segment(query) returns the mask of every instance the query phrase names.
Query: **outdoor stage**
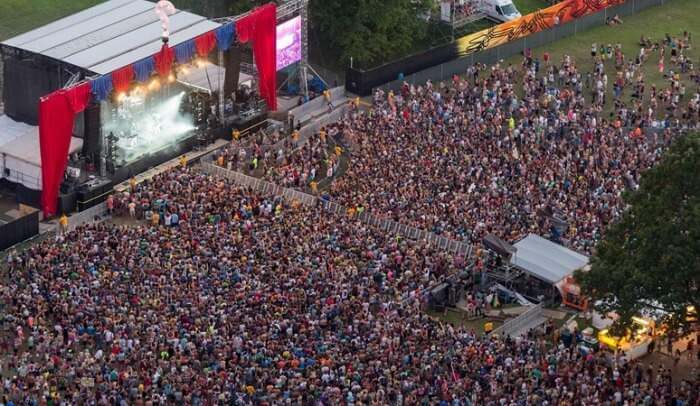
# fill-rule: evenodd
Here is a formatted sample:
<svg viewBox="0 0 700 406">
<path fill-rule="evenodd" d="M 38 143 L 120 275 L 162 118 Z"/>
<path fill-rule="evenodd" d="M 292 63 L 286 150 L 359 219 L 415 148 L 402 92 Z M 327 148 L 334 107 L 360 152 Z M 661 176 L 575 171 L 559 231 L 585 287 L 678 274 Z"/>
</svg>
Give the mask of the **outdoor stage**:
<svg viewBox="0 0 700 406">
<path fill-rule="evenodd" d="M 218 138 L 230 139 L 233 128 L 243 129 L 265 121 L 269 110 L 277 110 L 277 72 L 301 60 L 301 19 L 299 5 L 283 8 L 279 28 L 275 3 L 259 7 L 243 15 L 213 21 L 201 16 L 175 9 L 158 14 L 154 3 L 143 0 L 108 0 L 93 7 L 5 41 L 0 46 L 5 67 L 3 98 L 6 116 L 0 116 L 0 152 L 4 152 L 2 178 L 37 193 L 24 193 L 26 203 L 38 206 L 37 195 L 41 195 L 41 206 L 46 215 L 55 215 L 59 204 L 62 211 L 99 202 L 113 185 L 193 149 L 204 148 Z M 241 72 L 241 48 L 249 42 L 255 59 L 254 76 Z M 291 98 L 285 105 L 294 108 L 298 99 Z M 275 45 L 278 34 L 281 47 Z"/>
</svg>

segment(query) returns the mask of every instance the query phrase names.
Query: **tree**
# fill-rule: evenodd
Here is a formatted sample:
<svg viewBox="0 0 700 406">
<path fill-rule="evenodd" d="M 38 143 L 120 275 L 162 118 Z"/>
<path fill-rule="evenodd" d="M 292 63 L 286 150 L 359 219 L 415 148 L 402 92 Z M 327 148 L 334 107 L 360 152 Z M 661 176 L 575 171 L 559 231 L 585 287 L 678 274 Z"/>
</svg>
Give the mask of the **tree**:
<svg viewBox="0 0 700 406">
<path fill-rule="evenodd" d="M 241 14 L 254 8 L 259 6 L 270 2 L 270 0 L 226 0 L 227 6 L 228 11 L 230 15 L 236 15 Z"/>
<path fill-rule="evenodd" d="M 398 57 L 413 49 L 415 44 L 425 40 L 428 24 L 424 16 L 428 15 L 435 4 L 434 0 L 310 0 L 311 16 L 311 23 L 318 42 L 327 50 L 334 50 L 342 64 L 347 64 L 351 57 L 356 65 L 368 65 L 381 63 Z"/>
<path fill-rule="evenodd" d="M 578 272 L 576 276 L 586 294 L 599 303 L 596 310 L 606 313 L 614 310 L 621 318 L 613 327 L 616 333 L 620 333 L 631 326 L 631 318 L 646 310 L 659 309 L 669 314 L 666 322 L 671 328 L 689 332 L 697 322 L 697 312 L 700 306 L 700 134 L 679 137 L 665 154 L 660 163 L 643 175 L 639 189 L 624 196 L 629 206 L 620 221 L 609 227 L 604 238 L 598 244 L 588 272 Z"/>
</svg>

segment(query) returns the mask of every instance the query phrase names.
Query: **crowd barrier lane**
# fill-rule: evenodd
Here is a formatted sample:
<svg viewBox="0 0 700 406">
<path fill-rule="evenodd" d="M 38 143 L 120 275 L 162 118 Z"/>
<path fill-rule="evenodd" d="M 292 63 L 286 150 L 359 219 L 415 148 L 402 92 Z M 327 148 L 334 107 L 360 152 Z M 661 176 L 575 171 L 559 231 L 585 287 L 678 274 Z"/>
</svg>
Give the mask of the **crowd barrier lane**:
<svg viewBox="0 0 700 406">
<path fill-rule="evenodd" d="M 347 212 L 347 208 L 337 203 L 321 199 L 315 196 L 296 190 L 282 187 L 263 180 L 217 166 L 207 160 L 203 160 L 199 167 L 204 174 L 228 179 L 244 187 L 249 187 L 255 191 L 277 195 L 291 201 L 297 201 L 306 206 L 313 207 L 319 205 L 324 210 L 344 216 Z M 374 226 L 392 235 L 405 237 L 412 240 L 425 241 L 430 245 L 450 253 L 469 259 L 472 251 L 471 244 L 450 239 L 388 219 L 375 216 L 366 211 L 356 216 L 361 222 Z"/>
<path fill-rule="evenodd" d="M 103 221 L 109 218 L 106 202 L 101 203 L 83 211 L 72 214 L 68 219 L 68 226 L 67 231 L 72 231 L 81 226 Z M 60 224 L 57 221 L 53 229 L 48 232 L 53 232 L 58 233 L 62 232 Z"/>
<path fill-rule="evenodd" d="M 321 95 L 289 111 L 287 114 L 293 116 L 295 128 L 300 123 L 304 123 L 312 119 L 314 114 L 327 108 L 327 103 L 324 96 Z M 345 98 L 345 90 L 344 86 L 341 86 L 330 89 L 331 97 L 331 103 L 335 105 L 340 102 Z"/>
<path fill-rule="evenodd" d="M 337 106 L 330 112 L 313 120 L 302 127 L 299 131 L 299 140 L 293 143 L 289 134 L 273 144 L 269 144 L 261 145 L 260 148 L 263 153 L 270 151 L 275 152 L 286 149 L 289 145 L 294 150 L 303 147 L 314 134 L 318 133 L 320 128 L 342 120 L 345 115 L 349 110 L 349 103 L 343 103 Z M 222 144 L 217 144 L 216 148 L 207 151 L 205 156 L 201 158 L 206 161 L 221 149 L 228 147 L 233 147 L 237 153 L 242 149 L 246 151 L 246 157 L 252 157 L 254 153 L 254 137 L 247 137 L 233 144 L 226 142 Z"/>
</svg>

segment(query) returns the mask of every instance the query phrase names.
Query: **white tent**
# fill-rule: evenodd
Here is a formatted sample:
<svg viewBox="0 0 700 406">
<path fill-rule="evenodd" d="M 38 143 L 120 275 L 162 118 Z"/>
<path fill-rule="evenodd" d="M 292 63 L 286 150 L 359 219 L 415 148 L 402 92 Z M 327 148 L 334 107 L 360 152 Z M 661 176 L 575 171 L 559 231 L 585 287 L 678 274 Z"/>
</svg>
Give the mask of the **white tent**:
<svg viewBox="0 0 700 406">
<path fill-rule="evenodd" d="M 2 154 L 2 177 L 12 182 L 19 183 L 30 189 L 37 190 L 42 190 L 41 175 L 41 160 L 39 136 L 39 127 L 15 121 L 4 115 L 0 115 L 0 154 Z M 73 153 L 82 150 L 83 140 L 72 136 L 69 153 Z"/>
<path fill-rule="evenodd" d="M 534 234 L 529 234 L 528 236 L 515 244 L 513 245 L 517 250 L 510 262 L 520 269 L 544 281 L 552 284 L 556 284 L 568 276 L 572 275 L 575 270 L 582 268 L 590 262 L 588 257 Z"/>
</svg>

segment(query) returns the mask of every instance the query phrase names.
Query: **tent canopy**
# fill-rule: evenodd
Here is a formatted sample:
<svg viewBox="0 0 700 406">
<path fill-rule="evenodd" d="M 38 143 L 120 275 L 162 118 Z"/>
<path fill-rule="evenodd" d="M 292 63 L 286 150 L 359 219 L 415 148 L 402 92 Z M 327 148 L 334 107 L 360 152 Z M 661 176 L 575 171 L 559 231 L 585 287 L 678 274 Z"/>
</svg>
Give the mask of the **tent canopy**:
<svg viewBox="0 0 700 406">
<path fill-rule="evenodd" d="M 0 115 L 0 154 L 4 155 L 4 159 L 0 166 L 2 170 L 0 177 L 16 183 L 21 183 L 28 188 L 41 191 L 41 157 L 39 143 L 39 127 L 15 121 L 5 115 Z M 82 148 L 83 140 L 72 136 L 68 153 L 79 152 Z"/>
<path fill-rule="evenodd" d="M 109 0 L 95 6 L 2 42 L 5 45 L 39 54 L 74 65 L 98 74 L 107 74 L 152 55 L 160 50 L 162 33 L 161 24 L 154 11 L 155 4 L 145 0 Z M 170 18 L 170 46 L 174 46 L 217 28 L 221 25 L 208 20 L 204 17 L 178 10 Z"/>
<path fill-rule="evenodd" d="M 511 260 L 512 264 L 526 272 L 540 279 L 550 283 L 555 284 L 572 274 L 576 270 L 581 268 L 588 264 L 590 258 L 534 234 L 529 234 L 528 236 L 515 244 L 514 245 L 517 251 Z"/>
</svg>

